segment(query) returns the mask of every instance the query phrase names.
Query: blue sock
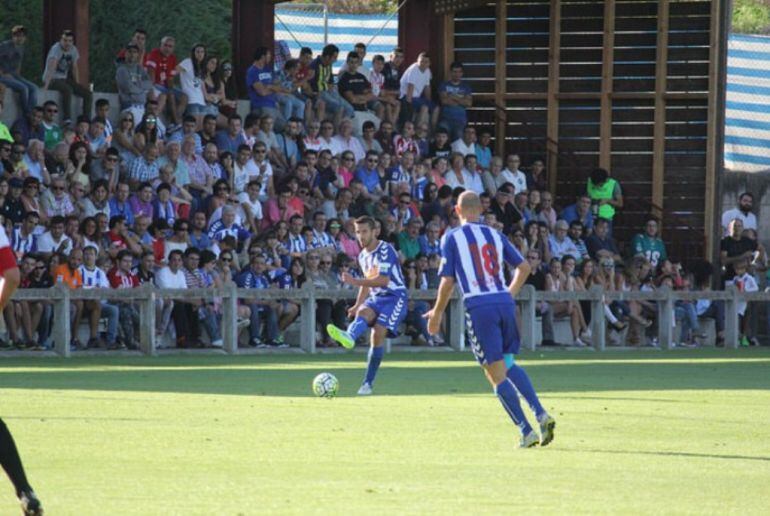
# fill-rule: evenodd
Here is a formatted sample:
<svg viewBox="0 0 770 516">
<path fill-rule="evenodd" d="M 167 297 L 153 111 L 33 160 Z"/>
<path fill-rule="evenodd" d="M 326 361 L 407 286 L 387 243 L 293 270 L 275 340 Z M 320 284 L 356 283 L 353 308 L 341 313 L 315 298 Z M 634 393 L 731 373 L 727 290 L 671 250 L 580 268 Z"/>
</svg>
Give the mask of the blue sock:
<svg viewBox="0 0 770 516">
<path fill-rule="evenodd" d="M 522 410 L 516 389 L 510 379 L 507 378 L 494 389 L 497 395 L 512 420 L 520 429 L 523 435 L 527 435 L 532 429 L 527 420 Z"/>
<path fill-rule="evenodd" d="M 384 349 L 383 345 L 378 347 L 371 347 L 369 351 L 368 357 L 367 370 L 364 382 L 371 386 L 373 383 L 384 354 Z"/>
<path fill-rule="evenodd" d="M 506 368 L 506 370 L 510 369 L 514 364 L 514 355 L 511 353 L 506 353 L 502 355 L 505 362 Z"/>
<path fill-rule="evenodd" d="M 366 320 L 362 316 L 357 316 L 353 321 L 347 328 L 347 333 L 355 340 L 368 329 L 369 326 Z"/>
<path fill-rule="evenodd" d="M 526 372 L 519 366 L 513 363 L 508 370 L 507 375 L 515 387 L 522 395 L 525 399 L 538 418 L 545 413 L 545 410 L 540 403 L 538 397 Z"/>
</svg>

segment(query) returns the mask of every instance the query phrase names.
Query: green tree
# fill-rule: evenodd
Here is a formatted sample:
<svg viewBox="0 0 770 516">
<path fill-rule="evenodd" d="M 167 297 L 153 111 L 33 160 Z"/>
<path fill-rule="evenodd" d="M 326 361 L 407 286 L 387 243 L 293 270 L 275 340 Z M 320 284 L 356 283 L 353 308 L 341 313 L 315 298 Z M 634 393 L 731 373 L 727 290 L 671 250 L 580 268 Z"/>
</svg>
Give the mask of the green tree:
<svg viewBox="0 0 770 516">
<path fill-rule="evenodd" d="M 769 32 L 770 26 L 770 7 L 766 1 L 760 0 L 734 0 L 732 22 L 732 30 L 737 33 L 752 34 L 765 34 Z"/>
</svg>

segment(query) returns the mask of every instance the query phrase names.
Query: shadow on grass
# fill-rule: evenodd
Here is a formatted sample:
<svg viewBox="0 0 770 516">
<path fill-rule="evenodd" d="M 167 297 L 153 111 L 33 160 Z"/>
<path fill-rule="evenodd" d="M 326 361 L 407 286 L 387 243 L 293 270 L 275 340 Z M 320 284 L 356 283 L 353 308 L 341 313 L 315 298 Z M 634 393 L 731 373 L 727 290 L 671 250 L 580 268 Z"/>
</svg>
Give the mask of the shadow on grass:
<svg viewBox="0 0 770 516">
<path fill-rule="evenodd" d="M 712 454 L 685 452 L 662 451 L 658 452 L 648 451 L 605 450 L 599 449 L 562 449 L 558 452 L 577 453 L 610 454 L 611 455 L 640 455 L 668 457 L 675 457 L 696 458 L 711 459 L 732 460 L 749 461 L 770 462 L 770 457 L 763 456 L 759 456 L 716 454 Z"/>
<path fill-rule="evenodd" d="M 260 356 L 240 357 L 196 356 L 148 358 L 88 357 L 66 361 L 55 359 L 11 359 L 0 362 L 0 389 L 34 389 L 193 393 L 198 394 L 274 396 L 310 396 L 310 381 L 320 371 L 330 371 L 340 379 L 342 395 L 351 395 L 360 383 L 364 372 L 364 356 L 359 354 L 316 356 Z M 636 359 L 627 353 L 612 354 L 617 361 L 606 360 L 608 355 L 586 355 L 583 361 L 573 353 L 551 354 L 544 360 L 529 356 L 524 365 L 540 393 L 623 391 L 732 390 L 770 389 L 770 352 L 743 355 L 753 360 L 698 361 L 698 358 L 735 358 L 714 353 L 693 355 L 687 359 L 668 361 L 675 355 L 657 354 L 657 359 L 665 362 L 652 363 L 648 357 Z M 378 377 L 377 394 L 394 396 L 487 394 L 490 389 L 479 368 L 466 354 L 432 355 L 397 354 L 386 357 Z M 675 395 L 660 400 L 676 402 Z M 558 363 L 567 358 L 571 363 Z"/>
</svg>

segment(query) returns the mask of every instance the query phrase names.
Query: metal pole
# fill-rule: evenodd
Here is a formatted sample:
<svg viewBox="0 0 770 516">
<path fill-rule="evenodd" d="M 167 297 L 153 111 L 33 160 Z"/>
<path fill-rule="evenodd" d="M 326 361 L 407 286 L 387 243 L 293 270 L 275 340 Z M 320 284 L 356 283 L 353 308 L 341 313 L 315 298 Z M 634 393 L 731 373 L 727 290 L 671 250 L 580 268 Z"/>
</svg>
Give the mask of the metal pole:
<svg viewBox="0 0 770 516">
<path fill-rule="evenodd" d="M 324 46 L 328 45 L 328 0 L 324 0 L 323 5 L 323 11 L 324 31 Z"/>
</svg>

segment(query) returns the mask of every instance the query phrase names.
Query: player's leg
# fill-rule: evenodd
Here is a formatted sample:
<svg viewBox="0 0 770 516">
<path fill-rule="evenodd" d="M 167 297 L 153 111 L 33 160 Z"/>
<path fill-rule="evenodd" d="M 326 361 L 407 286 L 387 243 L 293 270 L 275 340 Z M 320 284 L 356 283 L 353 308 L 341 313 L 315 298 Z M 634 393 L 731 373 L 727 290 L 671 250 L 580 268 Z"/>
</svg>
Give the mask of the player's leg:
<svg viewBox="0 0 770 516">
<path fill-rule="evenodd" d="M 512 352 L 509 346 L 504 346 L 506 331 L 504 319 L 508 314 L 503 314 L 497 306 L 480 306 L 466 312 L 466 341 L 470 344 L 471 350 L 482 368 L 495 393 L 511 419 L 522 432 L 521 447 L 530 447 L 536 445 L 538 440 L 525 416 L 520 404 L 517 391 L 512 382 L 507 376 L 507 368 L 503 356 L 503 352 Z"/>
<path fill-rule="evenodd" d="M 19 454 L 12 436 L 4 422 L 0 418 L 0 463 L 14 486 L 17 496 L 20 500 L 25 514 L 34 515 L 42 514 L 42 510 L 41 505 L 30 485 L 27 479 Z"/>
<path fill-rule="evenodd" d="M 553 438 L 553 433 L 555 426 L 555 420 L 545 411 L 533 386 L 529 377 L 524 369 L 512 361 L 506 372 L 507 377 L 526 401 L 534 413 L 540 426 L 541 434 L 540 445 L 544 446 L 550 443 Z M 520 346 L 520 341 L 515 319 L 515 311 L 509 308 L 501 309 L 501 315 L 503 335 L 503 353 L 518 354 Z"/>
<path fill-rule="evenodd" d="M 358 392 L 359 395 L 368 395 L 372 393 L 372 387 L 384 355 L 384 344 L 388 330 L 383 326 L 379 324 L 375 324 L 371 331 L 371 340 L 370 347 L 367 358 L 367 367 L 364 380 Z"/>
<path fill-rule="evenodd" d="M 326 328 L 330 337 L 339 343 L 344 347 L 351 350 L 355 345 L 355 341 L 368 329 L 377 317 L 373 309 L 365 305 L 358 309 L 354 319 L 348 326 L 346 330 L 342 330 L 333 324 L 328 324 Z"/>
</svg>

